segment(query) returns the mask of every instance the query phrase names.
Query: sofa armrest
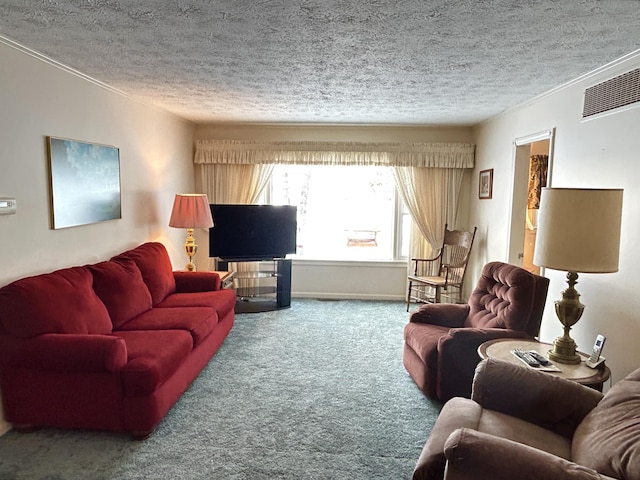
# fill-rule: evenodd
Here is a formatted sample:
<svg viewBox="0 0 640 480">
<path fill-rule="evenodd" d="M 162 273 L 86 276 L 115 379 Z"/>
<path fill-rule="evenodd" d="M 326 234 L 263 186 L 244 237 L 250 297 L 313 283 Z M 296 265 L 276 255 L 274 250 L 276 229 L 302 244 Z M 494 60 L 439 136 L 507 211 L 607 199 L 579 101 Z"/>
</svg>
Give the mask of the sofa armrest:
<svg viewBox="0 0 640 480">
<path fill-rule="evenodd" d="M 467 480 L 472 478 L 476 480 L 511 480 L 521 478 L 533 478 L 549 480 L 602 480 L 601 476 L 594 470 L 581 466 L 562 458 L 534 448 L 512 441 L 469 429 L 463 428 L 454 431 L 446 441 L 444 451 L 447 461 L 445 480 Z"/>
<path fill-rule="evenodd" d="M 469 313 L 470 308 L 469 305 L 457 304 L 427 304 L 422 306 L 417 310 L 411 314 L 409 321 L 415 323 L 422 323 L 435 325 L 453 328 L 458 327 L 462 327 Z"/>
<path fill-rule="evenodd" d="M 116 372 L 127 363 L 127 350 L 124 338 L 108 335 L 63 334 L 44 334 L 36 337 L 23 339 L 5 338 L 1 341 L 3 363 L 9 368 L 23 368 L 35 370 L 57 372 Z"/>
<path fill-rule="evenodd" d="M 536 424 L 571 439 L 575 429 L 584 418 L 600 401 L 603 397 L 602 393 L 569 380 L 496 359 L 485 359 L 477 366 L 472 389 L 472 399 L 485 408 L 501 412 Z"/>
<path fill-rule="evenodd" d="M 173 272 L 176 283 L 176 293 L 186 293 L 212 291 L 220 290 L 221 286 L 221 281 L 219 275 L 214 272 L 197 272 L 175 271 Z"/>
</svg>

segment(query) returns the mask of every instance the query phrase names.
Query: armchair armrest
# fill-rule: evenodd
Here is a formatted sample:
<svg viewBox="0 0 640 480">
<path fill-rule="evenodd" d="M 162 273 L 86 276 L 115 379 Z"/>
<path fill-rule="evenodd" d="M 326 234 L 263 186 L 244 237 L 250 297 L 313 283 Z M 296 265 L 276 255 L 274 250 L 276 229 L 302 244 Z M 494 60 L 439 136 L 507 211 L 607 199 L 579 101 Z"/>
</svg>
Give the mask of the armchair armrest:
<svg viewBox="0 0 640 480">
<path fill-rule="evenodd" d="M 475 344 L 477 348 L 483 343 L 490 340 L 502 338 L 530 338 L 530 336 L 524 331 L 510 329 L 496 328 L 466 328 L 461 326 L 453 328 L 449 331 L 447 342 L 454 341 L 460 346 L 462 341 L 468 345 Z"/>
<path fill-rule="evenodd" d="M 127 349 L 124 339 L 116 336 L 88 334 L 44 334 L 36 337 L 23 339 L 11 338 L 1 342 L 3 362 L 6 366 L 13 368 L 23 368 L 43 371 L 58 372 L 77 372 L 81 373 L 94 372 L 116 372 L 127 363 Z"/>
<path fill-rule="evenodd" d="M 462 327 L 469 313 L 470 307 L 466 304 L 427 304 L 422 306 L 417 310 L 411 314 L 409 321 L 415 323 L 423 323 L 453 328 Z"/>
<path fill-rule="evenodd" d="M 505 439 L 468 429 L 458 429 L 453 432 L 446 441 L 444 450 L 447 461 L 445 480 L 465 479 L 488 480 L 511 480 L 521 478 L 534 478 L 549 480 L 602 480 L 602 476 L 594 470 L 576 464 L 567 460 L 537 449 Z"/>
<path fill-rule="evenodd" d="M 440 357 L 457 357 L 466 352 L 474 360 L 473 365 L 473 369 L 479 363 L 480 359 L 477 353 L 478 347 L 485 342 L 490 340 L 504 338 L 526 339 L 530 338 L 525 331 L 497 328 L 472 328 L 456 327 L 449 330 L 448 334 L 439 340 L 438 349 Z"/>
<path fill-rule="evenodd" d="M 176 293 L 185 293 L 211 291 L 216 291 L 221 289 L 221 281 L 219 275 L 213 272 L 197 272 L 175 271 L 173 272 L 176 283 Z"/>
<path fill-rule="evenodd" d="M 440 399 L 445 400 L 457 396 L 469 397 L 476 367 L 481 360 L 477 352 L 479 346 L 486 341 L 498 338 L 529 338 L 525 331 L 495 328 L 451 328 L 447 335 L 442 336 L 438 343 L 438 349 L 437 376 L 438 380 L 437 393 Z"/>
<path fill-rule="evenodd" d="M 575 429 L 584 418 L 603 398 L 603 394 L 572 381 L 534 370 L 494 359 L 486 359 L 477 366 L 472 389 L 472 399 L 485 408 L 501 412 L 531 422 L 571 439 Z"/>
</svg>

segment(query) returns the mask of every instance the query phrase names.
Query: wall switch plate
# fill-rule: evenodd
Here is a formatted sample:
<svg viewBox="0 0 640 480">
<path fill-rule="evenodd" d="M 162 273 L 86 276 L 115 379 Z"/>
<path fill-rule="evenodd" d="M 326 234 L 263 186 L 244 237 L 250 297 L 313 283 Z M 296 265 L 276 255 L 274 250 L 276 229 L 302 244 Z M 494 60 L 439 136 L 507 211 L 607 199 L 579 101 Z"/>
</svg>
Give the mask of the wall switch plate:
<svg viewBox="0 0 640 480">
<path fill-rule="evenodd" d="M 15 214 L 17 209 L 17 202 L 15 198 L 5 197 L 0 197 L 0 215 Z"/>
</svg>

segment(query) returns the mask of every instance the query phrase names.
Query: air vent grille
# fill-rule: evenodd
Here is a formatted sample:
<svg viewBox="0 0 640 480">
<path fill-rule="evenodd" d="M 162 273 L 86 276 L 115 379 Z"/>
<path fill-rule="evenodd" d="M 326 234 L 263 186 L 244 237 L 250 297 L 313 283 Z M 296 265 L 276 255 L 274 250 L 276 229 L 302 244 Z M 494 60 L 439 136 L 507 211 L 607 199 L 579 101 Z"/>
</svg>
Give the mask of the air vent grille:
<svg viewBox="0 0 640 480">
<path fill-rule="evenodd" d="M 640 101 L 640 68 L 634 70 L 591 87 L 585 90 L 585 97 L 582 117 L 584 118 Z"/>
</svg>

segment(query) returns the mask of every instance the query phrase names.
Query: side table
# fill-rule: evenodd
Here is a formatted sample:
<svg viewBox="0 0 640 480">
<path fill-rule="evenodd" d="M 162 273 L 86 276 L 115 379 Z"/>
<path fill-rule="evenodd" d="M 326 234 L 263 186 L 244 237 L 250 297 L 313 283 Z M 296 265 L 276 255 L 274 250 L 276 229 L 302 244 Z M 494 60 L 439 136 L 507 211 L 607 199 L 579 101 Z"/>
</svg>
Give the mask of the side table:
<svg viewBox="0 0 640 480">
<path fill-rule="evenodd" d="M 485 342 L 479 346 L 478 353 L 481 359 L 490 358 L 494 358 L 518 365 L 524 368 L 530 368 L 511 353 L 511 350 L 518 349 L 529 351 L 534 350 L 546 357 L 549 350 L 553 348 L 552 344 L 540 342 L 534 340 L 512 339 L 496 339 Z M 611 373 L 609 368 L 603 365 L 596 369 L 592 369 L 584 365 L 589 356 L 579 351 L 578 353 L 584 360 L 579 364 L 566 364 L 555 362 L 552 363 L 562 371 L 558 372 L 544 372 L 548 374 L 571 380 L 602 392 L 604 383 L 609 379 Z"/>
<path fill-rule="evenodd" d="M 232 271 L 213 271 L 213 273 L 215 273 L 219 275 L 221 282 L 221 288 L 226 289 L 232 288 L 233 284 L 233 278 L 236 272 Z"/>
</svg>

